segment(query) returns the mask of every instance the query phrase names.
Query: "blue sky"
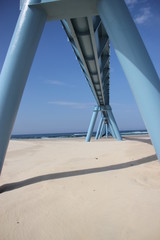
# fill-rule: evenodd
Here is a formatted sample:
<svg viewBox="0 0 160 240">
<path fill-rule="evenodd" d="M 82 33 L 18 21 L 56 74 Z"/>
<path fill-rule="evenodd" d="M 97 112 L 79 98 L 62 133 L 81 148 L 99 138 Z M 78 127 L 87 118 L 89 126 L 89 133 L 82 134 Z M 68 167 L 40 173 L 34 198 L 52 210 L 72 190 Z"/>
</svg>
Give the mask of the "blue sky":
<svg viewBox="0 0 160 240">
<path fill-rule="evenodd" d="M 76 59 L 70 44 L 67 40 L 67 37 L 59 21 L 46 22 L 46 24 L 33 63 L 20 106 L 13 131 L 14 134 L 35 133 L 49 133 L 64 132 L 87 131 L 95 101 L 86 80 Z M 111 48 L 110 101 L 118 126 L 122 130 L 141 129 L 145 129 L 144 125 L 129 87 L 126 79 L 112 47 Z M 159 76 L 160 74 L 160 0 L 126 0 L 127 4 L 139 30 Z M 0 17 L 0 70 L 1 70 L 7 51 L 19 14 L 19 0 L 1 0 Z"/>
</svg>

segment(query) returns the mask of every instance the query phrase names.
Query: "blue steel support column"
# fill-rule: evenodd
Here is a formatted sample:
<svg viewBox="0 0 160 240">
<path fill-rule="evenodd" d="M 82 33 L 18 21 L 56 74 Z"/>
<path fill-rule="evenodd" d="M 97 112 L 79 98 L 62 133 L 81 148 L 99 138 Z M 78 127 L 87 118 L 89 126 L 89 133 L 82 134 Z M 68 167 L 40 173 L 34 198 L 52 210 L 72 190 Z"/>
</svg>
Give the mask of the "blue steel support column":
<svg viewBox="0 0 160 240">
<path fill-rule="evenodd" d="M 118 139 L 116 140 L 122 140 L 119 130 L 117 125 L 113 114 L 112 111 L 111 107 L 108 105 L 107 108 L 107 112 L 108 116 L 111 126 L 116 138 Z"/>
<path fill-rule="evenodd" d="M 116 138 L 111 125 L 110 122 L 111 121 L 108 121 L 108 125 L 109 131 L 113 138 Z"/>
<path fill-rule="evenodd" d="M 147 129 L 150 135 L 151 139 L 156 151 L 158 159 L 160 160 L 160 83 L 159 78 L 156 72 L 146 49 L 138 31 L 134 22 L 130 15 L 128 9 L 123 0 L 100 0 L 98 4 L 98 9 L 100 16 L 109 36 L 127 78 L 143 119 Z"/>
<path fill-rule="evenodd" d="M 103 135 L 105 130 L 105 126 L 104 117 L 103 120 L 100 131 L 99 138 L 102 138 Z"/>
<path fill-rule="evenodd" d="M 108 124 L 106 124 L 106 138 L 108 138 Z"/>
<path fill-rule="evenodd" d="M 46 18 L 46 14 L 42 10 L 30 7 L 27 6 L 31 2 L 38 2 L 34 0 L 30 1 L 26 1 L 24 4 L 17 23 L 10 45 L 4 64 L 2 70 L 0 78 L 0 172 L 1 172 L 7 148 L 11 133 L 14 123 L 20 102 L 31 65 L 38 45 L 39 40 L 45 24 Z"/>
<path fill-rule="evenodd" d="M 100 132 L 103 121 L 103 115 L 100 120 L 99 124 L 95 138 L 97 140 L 99 137 Z"/>
<path fill-rule="evenodd" d="M 111 121 L 109 119 L 109 126 L 110 132 L 113 138 L 117 138 L 116 137 L 115 133 L 111 124 Z"/>
<path fill-rule="evenodd" d="M 93 111 L 93 112 L 90 124 L 88 130 L 86 138 L 86 141 L 89 142 L 92 136 L 93 131 L 97 117 L 99 109 L 99 108 L 100 107 L 96 106 Z"/>
</svg>

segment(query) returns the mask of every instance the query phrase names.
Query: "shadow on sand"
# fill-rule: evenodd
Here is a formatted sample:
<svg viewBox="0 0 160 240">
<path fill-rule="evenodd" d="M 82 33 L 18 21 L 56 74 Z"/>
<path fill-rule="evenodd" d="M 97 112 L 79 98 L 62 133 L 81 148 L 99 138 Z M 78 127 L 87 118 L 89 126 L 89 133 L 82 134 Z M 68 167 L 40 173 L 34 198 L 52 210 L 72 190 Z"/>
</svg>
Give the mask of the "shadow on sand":
<svg viewBox="0 0 160 240">
<path fill-rule="evenodd" d="M 150 139 L 148 139 L 137 137 L 132 137 L 128 136 L 130 137 L 124 136 L 123 135 L 123 140 L 128 140 L 141 142 L 146 143 L 152 145 L 152 143 Z"/>
<path fill-rule="evenodd" d="M 17 189 L 22 188 L 26 186 L 41 182 L 51 180 L 77 176 L 91 174 L 97 173 L 110 171 L 119 170 L 139 165 L 144 164 L 158 160 L 156 155 L 152 155 L 141 159 L 135 160 L 128 162 L 118 164 L 102 167 L 86 169 L 81 170 L 77 170 L 66 172 L 53 173 L 45 175 L 38 176 L 24 180 L 17 182 L 10 183 L 0 186 L 0 193 L 11 191 Z"/>
</svg>

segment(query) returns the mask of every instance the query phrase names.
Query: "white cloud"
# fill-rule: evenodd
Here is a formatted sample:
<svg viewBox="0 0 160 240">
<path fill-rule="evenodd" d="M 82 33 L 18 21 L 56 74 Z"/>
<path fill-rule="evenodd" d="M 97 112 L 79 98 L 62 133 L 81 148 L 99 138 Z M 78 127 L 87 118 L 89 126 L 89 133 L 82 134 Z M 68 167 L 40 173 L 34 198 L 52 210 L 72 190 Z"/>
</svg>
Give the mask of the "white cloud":
<svg viewBox="0 0 160 240">
<path fill-rule="evenodd" d="M 51 104 L 64 107 L 70 107 L 76 109 L 85 109 L 89 107 L 94 106 L 94 105 L 93 101 L 92 103 L 83 103 L 73 102 L 59 101 L 49 101 L 48 104 Z"/>
<path fill-rule="evenodd" d="M 66 83 L 61 81 L 55 80 L 49 80 L 44 82 L 47 84 L 48 84 L 61 87 L 72 87 L 70 88 L 76 87 L 76 85 L 70 84 L 69 85 L 66 81 Z"/>
<path fill-rule="evenodd" d="M 137 24 L 142 24 L 146 22 L 152 15 L 151 12 L 150 7 L 146 7 L 142 9 L 141 9 L 139 14 L 137 16 L 136 15 L 134 19 Z"/>
<path fill-rule="evenodd" d="M 114 68 L 110 66 L 110 73 L 113 73 L 114 72 Z"/>
<path fill-rule="evenodd" d="M 64 86 L 67 85 L 63 82 L 55 80 L 51 80 L 47 81 L 48 84 L 60 86 Z"/>
<path fill-rule="evenodd" d="M 137 2 L 137 0 L 125 0 L 125 1 L 128 6 L 132 6 L 136 4 Z"/>
</svg>

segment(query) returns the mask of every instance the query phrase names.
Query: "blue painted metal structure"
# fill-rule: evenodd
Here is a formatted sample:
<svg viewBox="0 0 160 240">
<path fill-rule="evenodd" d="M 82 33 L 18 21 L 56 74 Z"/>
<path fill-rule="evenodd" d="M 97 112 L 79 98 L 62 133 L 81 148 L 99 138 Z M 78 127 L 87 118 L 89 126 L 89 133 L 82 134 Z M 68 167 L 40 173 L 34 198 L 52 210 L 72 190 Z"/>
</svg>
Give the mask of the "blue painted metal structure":
<svg viewBox="0 0 160 240">
<path fill-rule="evenodd" d="M 109 134 L 108 129 L 108 124 L 105 125 L 106 129 L 105 132 L 106 130 L 106 137 L 107 139 Z"/>
<path fill-rule="evenodd" d="M 108 129 L 115 138 L 122 140 L 111 109 L 109 101 L 109 37 L 112 42 L 121 64 L 127 77 L 145 123 L 157 153 L 158 158 L 160 159 L 160 130 L 159 126 L 160 112 L 160 81 L 150 59 L 135 25 L 123 0 L 32 0 L 20 0 L 20 7 L 21 11 L 13 37 L 3 67 L 0 78 L 0 171 L 1 171 L 10 136 L 28 75 L 44 25 L 46 20 L 61 20 L 63 26 L 67 34 L 82 69 L 95 98 L 97 103 L 89 128 L 86 140 L 89 141 L 91 137 L 98 111 L 103 115 L 103 123 L 108 124 Z M 102 124 L 97 135 L 99 137 L 102 131 Z"/>
<path fill-rule="evenodd" d="M 131 17 L 127 7 L 123 0 L 100 0 L 98 6 L 98 10 L 101 18 L 114 47 L 115 51 L 130 85 L 132 91 L 135 98 L 141 114 L 147 129 L 149 133 L 159 159 L 160 161 L 160 128 L 159 124 L 160 120 L 160 83 L 159 78 L 157 74 L 142 40 L 134 22 Z"/>
<path fill-rule="evenodd" d="M 27 5 L 24 5 L 18 20 L 12 40 L 1 72 L 0 81 L 0 171 L 1 171 L 10 136 L 16 116 L 25 85 L 30 69 L 37 47 L 46 20 L 46 16 L 45 12 L 40 9 L 34 8 L 30 9 Z"/>
<path fill-rule="evenodd" d="M 106 120 L 110 117 L 107 112 L 102 110 L 108 106 L 109 106 L 109 56 L 110 58 L 109 51 L 109 40 L 108 35 L 103 25 L 99 16 L 86 16 L 88 17 L 72 18 L 74 19 L 67 18 L 61 21 L 77 58 L 88 83 L 94 96 L 100 111 L 102 112 L 103 116 Z M 90 141 L 93 131 L 95 123 L 92 116 L 88 131 L 86 141 Z M 96 139 L 98 139 L 100 135 L 97 133 L 96 135 Z M 117 126 L 116 122 L 113 127 Z M 119 131 L 116 127 L 115 131 Z M 98 138 L 97 138 L 97 134 L 98 134 Z"/>
<path fill-rule="evenodd" d="M 105 130 L 105 119 L 103 117 L 103 119 L 100 131 L 99 138 L 103 138 L 101 137 L 105 135 L 106 128 Z"/>
<path fill-rule="evenodd" d="M 97 117 L 99 109 L 99 108 L 97 105 L 94 109 L 91 120 L 90 126 L 89 126 L 86 138 L 86 141 L 89 142 L 92 136 L 93 131 Z"/>
<path fill-rule="evenodd" d="M 95 139 L 97 140 L 99 138 L 102 125 L 103 121 L 103 116 L 101 116 L 98 128 L 96 134 Z"/>
</svg>

